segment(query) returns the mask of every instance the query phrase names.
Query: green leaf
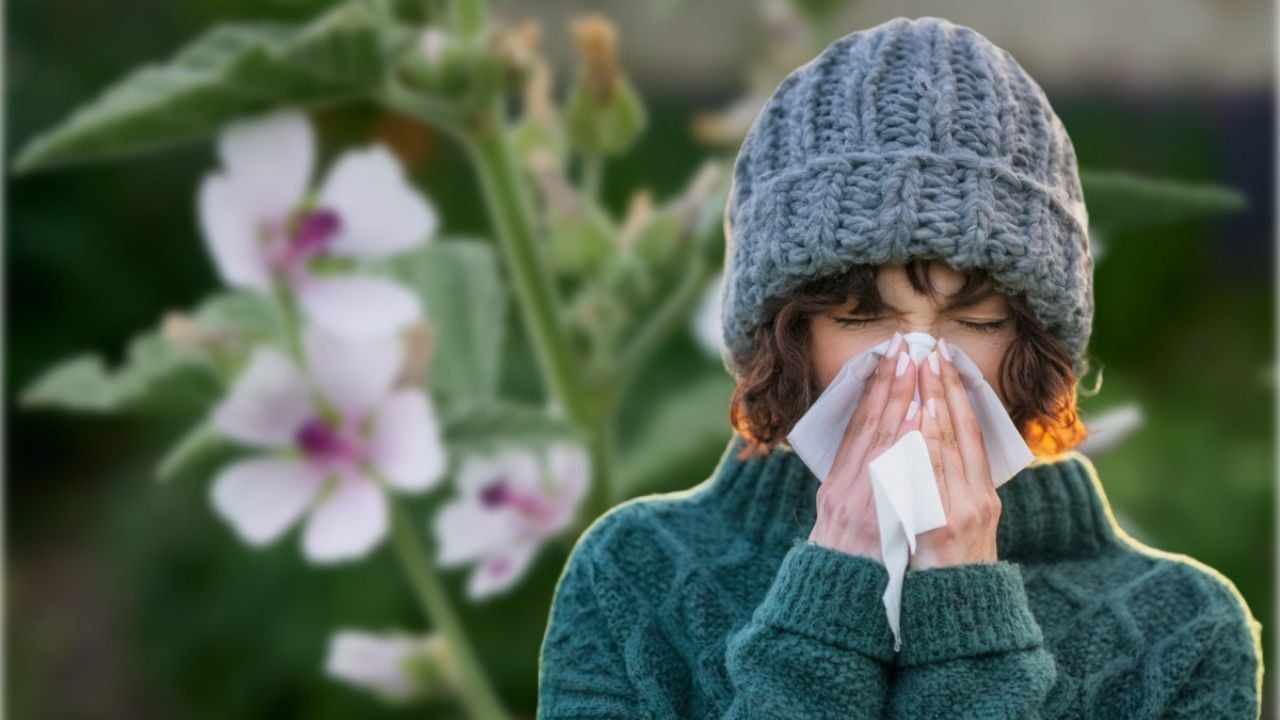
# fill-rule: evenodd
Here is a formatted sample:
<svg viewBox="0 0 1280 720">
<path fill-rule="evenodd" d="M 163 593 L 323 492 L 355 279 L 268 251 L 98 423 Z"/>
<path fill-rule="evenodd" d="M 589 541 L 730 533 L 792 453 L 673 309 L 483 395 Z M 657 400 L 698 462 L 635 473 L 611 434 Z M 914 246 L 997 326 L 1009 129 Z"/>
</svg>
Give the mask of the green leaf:
<svg viewBox="0 0 1280 720">
<path fill-rule="evenodd" d="M 126 360 L 118 370 L 108 369 L 101 356 L 81 355 L 65 360 L 38 377 L 22 395 L 22 403 L 29 407 L 45 407 L 84 412 L 111 412 L 134 406 L 159 393 L 161 383 L 183 370 L 196 368 L 197 364 L 190 355 L 166 341 L 157 331 L 139 336 L 130 344 Z"/>
<path fill-rule="evenodd" d="M 213 430 L 207 421 L 202 421 L 187 431 L 165 455 L 157 467 L 156 478 L 158 482 L 166 482 L 212 456 L 223 454 L 233 446 L 222 436 Z"/>
<path fill-rule="evenodd" d="M 100 355 L 83 354 L 64 360 L 39 376 L 21 396 L 23 405 L 86 412 L 111 412 L 187 399 L 194 393 L 197 400 L 208 400 L 217 394 L 220 377 L 229 377 L 237 364 L 253 345 L 265 343 L 281 344 L 284 336 L 282 321 L 271 302 L 262 296 L 244 292 L 230 292 L 213 296 L 200 305 L 189 317 L 178 320 L 172 315 L 162 326 L 139 335 L 129 345 L 124 361 L 112 370 Z"/>
<path fill-rule="evenodd" d="M 411 286 L 422 300 L 427 323 L 434 329 L 428 381 L 434 395 L 446 403 L 464 405 L 486 401 L 497 396 L 503 352 L 507 296 L 499 274 L 498 260 L 490 244 L 479 240 L 438 238 L 427 243 L 420 249 L 384 262 L 389 273 Z"/>
<path fill-rule="evenodd" d="M 484 454 L 515 445 L 530 448 L 539 448 L 558 440 L 583 441 L 580 433 L 568 419 L 552 416 L 542 408 L 506 401 L 494 401 L 481 405 L 475 405 L 445 414 L 443 422 L 445 440 L 451 451 L 457 451 L 463 454 Z"/>
<path fill-rule="evenodd" d="M 1107 230 L 1116 228 L 1159 224 L 1188 220 L 1241 209 L 1246 205 L 1245 195 L 1235 190 L 1221 186 L 1188 183 L 1155 178 L 1148 178 L 1120 171 L 1095 171 L 1081 170 L 1080 174 L 1089 214 L 1090 226 Z"/>
<path fill-rule="evenodd" d="M 284 345 L 287 331 L 284 320 L 275 304 L 263 295 L 246 291 L 233 291 L 214 296 L 205 301 L 195 312 L 195 319 L 202 327 L 215 332 L 220 331 L 236 333 L 248 343 L 273 342 Z"/>
<path fill-rule="evenodd" d="M 232 120 L 287 105 L 312 105 L 363 96 L 377 89 L 401 37 L 384 29 L 386 22 L 367 1 L 340 5 L 306 26 L 295 28 L 278 24 L 245 24 L 217 26 L 207 31 L 166 63 L 139 67 L 59 125 L 30 141 L 14 165 L 19 170 L 103 159 L 153 150 L 205 137 Z"/>
<path fill-rule="evenodd" d="M 673 478 L 689 477 L 684 467 L 723 446 L 730 439 L 731 429 L 727 422 L 729 401 L 734 388 L 733 379 L 724 373 L 716 372 L 671 392 L 652 413 L 649 419 L 629 444 L 630 448 L 619 464 L 619 483 L 625 495 L 630 498 L 643 493 L 671 490 L 663 484 L 669 484 Z"/>
</svg>

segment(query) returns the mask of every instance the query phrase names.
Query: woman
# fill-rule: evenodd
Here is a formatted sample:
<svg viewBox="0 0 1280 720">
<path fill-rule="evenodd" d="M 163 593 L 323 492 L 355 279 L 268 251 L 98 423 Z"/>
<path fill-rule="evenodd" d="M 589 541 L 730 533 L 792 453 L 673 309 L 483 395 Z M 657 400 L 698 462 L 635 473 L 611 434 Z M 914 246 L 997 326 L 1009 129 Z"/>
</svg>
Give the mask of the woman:
<svg viewBox="0 0 1280 720">
<path fill-rule="evenodd" d="M 1075 400 L 1092 319 L 1092 263 L 1074 149 L 1043 93 L 1009 54 L 969 28 L 928 17 L 895 20 L 842 38 L 783 80 L 752 126 L 736 161 L 726 225 L 725 360 L 738 381 L 729 416 L 737 432 L 711 478 L 691 490 L 634 499 L 601 516 L 580 538 L 560 578 L 542 650 L 538 718 L 1257 718 L 1261 685 L 1260 626 L 1230 582 L 1199 562 L 1142 546 L 1117 527 L 1091 461 L 1073 448 L 1085 437 Z M 887 584 L 867 469 L 869 461 L 912 429 L 925 436 L 948 523 L 919 537 L 901 591 L 901 650 L 896 651 L 881 599 Z M 784 436 L 849 358 L 892 338 L 845 431 L 832 471 L 820 482 L 787 444 Z M 972 409 L 946 347 L 959 346 L 980 368 L 1038 458 L 995 490 Z M 938 338 L 936 351 L 917 368 L 902 351 L 901 335 L 915 330 Z M 911 402 L 918 385 L 925 408 Z"/>
</svg>

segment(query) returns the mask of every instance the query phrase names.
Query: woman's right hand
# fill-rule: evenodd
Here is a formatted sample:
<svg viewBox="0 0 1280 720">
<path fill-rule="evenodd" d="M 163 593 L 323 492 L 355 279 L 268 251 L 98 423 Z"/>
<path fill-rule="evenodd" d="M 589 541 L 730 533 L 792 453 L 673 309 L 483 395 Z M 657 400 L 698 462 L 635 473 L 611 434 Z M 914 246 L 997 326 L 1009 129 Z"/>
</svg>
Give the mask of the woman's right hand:
<svg viewBox="0 0 1280 720">
<path fill-rule="evenodd" d="M 809 537 L 810 542 L 851 554 L 865 556 L 883 563 L 874 499 L 868 468 L 869 463 L 910 431 L 918 428 L 923 416 L 913 398 L 918 374 L 900 334 L 895 332 L 893 343 L 880 360 L 846 429 L 829 475 L 816 492 L 816 521 Z"/>
</svg>

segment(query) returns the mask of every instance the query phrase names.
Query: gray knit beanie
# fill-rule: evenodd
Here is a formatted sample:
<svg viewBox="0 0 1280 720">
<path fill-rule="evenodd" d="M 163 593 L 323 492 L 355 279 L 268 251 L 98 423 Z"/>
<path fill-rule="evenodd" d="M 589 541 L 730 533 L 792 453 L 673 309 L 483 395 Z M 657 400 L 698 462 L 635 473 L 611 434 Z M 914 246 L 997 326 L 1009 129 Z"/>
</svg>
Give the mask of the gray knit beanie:
<svg viewBox="0 0 1280 720">
<path fill-rule="evenodd" d="M 726 370 L 740 376 L 767 301 L 786 294 L 813 279 L 846 272 L 853 264 L 904 264 L 912 258 L 939 258 L 956 270 L 985 269 L 1001 291 L 1011 295 L 1024 291 L 1033 314 L 1070 350 L 1077 376 L 1083 374 L 1093 315 L 1092 264 L 1088 240 L 1088 221 L 1072 143 L 1042 90 L 1011 55 L 974 30 L 937 17 L 899 18 L 840 38 L 782 80 L 751 126 L 734 164 L 733 184 L 726 210 L 726 258 L 722 305 Z"/>
</svg>

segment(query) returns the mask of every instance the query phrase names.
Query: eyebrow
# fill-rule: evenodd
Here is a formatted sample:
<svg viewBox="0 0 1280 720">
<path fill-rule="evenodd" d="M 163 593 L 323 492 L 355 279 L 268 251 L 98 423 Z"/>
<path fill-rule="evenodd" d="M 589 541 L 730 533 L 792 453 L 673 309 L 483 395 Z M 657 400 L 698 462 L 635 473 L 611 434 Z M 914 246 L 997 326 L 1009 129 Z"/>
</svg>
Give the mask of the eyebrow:
<svg viewBox="0 0 1280 720">
<path fill-rule="evenodd" d="M 945 310 L 953 310 L 969 308 L 976 306 L 990 299 L 999 293 L 993 287 L 989 286 L 987 288 L 977 293 L 966 300 L 956 301 L 950 302 L 941 309 Z M 879 304 L 882 307 L 893 312 L 901 312 L 898 308 L 882 300 Z"/>
</svg>

